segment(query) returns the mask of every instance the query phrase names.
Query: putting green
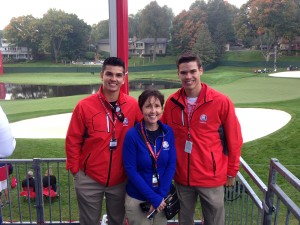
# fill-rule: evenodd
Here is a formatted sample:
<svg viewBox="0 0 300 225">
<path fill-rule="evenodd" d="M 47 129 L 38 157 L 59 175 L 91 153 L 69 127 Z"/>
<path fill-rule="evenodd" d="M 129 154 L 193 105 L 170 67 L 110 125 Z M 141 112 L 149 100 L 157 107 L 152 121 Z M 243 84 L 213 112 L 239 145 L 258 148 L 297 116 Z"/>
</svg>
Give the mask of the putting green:
<svg viewBox="0 0 300 225">
<path fill-rule="evenodd" d="M 213 86 L 214 88 L 230 97 L 234 103 L 249 103 L 268 102 L 281 101 L 295 99 L 300 98 L 300 79 L 288 78 L 276 78 L 262 75 L 258 77 L 244 78 L 232 83 L 223 85 L 217 85 Z"/>
</svg>

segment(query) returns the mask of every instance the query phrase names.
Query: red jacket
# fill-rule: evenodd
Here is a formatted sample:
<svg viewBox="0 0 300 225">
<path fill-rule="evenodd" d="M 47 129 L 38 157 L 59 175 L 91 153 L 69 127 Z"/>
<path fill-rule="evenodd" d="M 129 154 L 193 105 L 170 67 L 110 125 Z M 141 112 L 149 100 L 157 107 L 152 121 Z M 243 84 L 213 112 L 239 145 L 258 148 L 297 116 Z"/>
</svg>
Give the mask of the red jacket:
<svg viewBox="0 0 300 225">
<path fill-rule="evenodd" d="M 105 186 L 112 186 L 120 184 L 126 180 L 125 172 L 123 167 L 122 158 L 122 148 L 124 137 L 128 129 L 134 126 L 134 124 L 142 118 L 142 115 L 138 106 L 136 99 L 121 92 L 118 101 L 117 101 L 125 117 L 124 121 L 115 120 L 115 136 L 117 140 L 117 148 L 112 151 L 109 147 L 110 142 L 114 128 L 112 121 L 106 116 L 106 112 L 108 112 L 111 118 L 112 112 L 100 88 L 98 92 L 80 101 L 75 108 L 73 112 L 67 133 L 65 146 L 67 158 L 66 168 L 70 170 L 73 174 L 77 173 L 80 169 L 96 181 Z M 106 108 L 105 109 L 99 97 L 100 95 Z"/>
<path fill-rule="evenodd" d="M 0 166 L 0 181 L 3 181 L 7 179 L 10 174 L 9 169 L 10 171 L 10 166 L 9 164 L 1 163 Z"/>
<path fill-rule="evenodd" d="M 240 158 L 242 142 L 242 138 L 240 125 L 235 113 L 235 109 L 233 104 L 228 97 L 214 90 L 202 83 L 202 87 L 200 95 L 197 100 L 197 105 L 192 115 L 190 126 L 190 140 L 192 143 L 192 150 L 191 154 L 185 152 L 185 145 L 188 138 L 188 120 L 186 102 L 186 96 L 182 88 L 170 96 L 166 102 L 163 118 L 164 122 L 173 128 L 175 136 L 175 140 L 177 155 L 176 173 L 174 178 L 179 184 L 191 186 L 210 187 L 217 187 L 225 184 L 228 176 L 236 176 L 239 169 Z"/>
</svg>

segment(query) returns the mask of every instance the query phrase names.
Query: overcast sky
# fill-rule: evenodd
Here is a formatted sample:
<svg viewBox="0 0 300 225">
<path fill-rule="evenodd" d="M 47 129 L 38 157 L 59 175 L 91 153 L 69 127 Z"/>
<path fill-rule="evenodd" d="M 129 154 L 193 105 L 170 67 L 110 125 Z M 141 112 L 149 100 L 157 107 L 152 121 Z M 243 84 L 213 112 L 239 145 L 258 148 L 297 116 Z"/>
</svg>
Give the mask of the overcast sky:
<svg viewBox="0 0 300 225">
<path fill-rule="evenodd" d="M 31 15 L 36 18 L 40 18 L 51 8 L 60 9 L 67 13 L 73 13 L 77 15 L 79 19 L 83 19 L 86 23 L 90 25 L 97 24 L 99 21 L 108 19 L 109 15 L 108 4 L 109 0 L 86 0 L 82 1 L 66 0 L 5 0 L 5 3 L 2 4 L 0 15 L 0 30 L 4 29 L 6 25 L 8 25 L 12 17 L 17 17 L 27 15 Z M 175 15 L 179 14 L 184 9 L 188 10 L 189 6 L 196 0 L 156 0 L 159 5 L 162 6 L 166 5 L 171 8 L 172 8 Z M 128 0 L 128 10 L 129 14 L 135 14 L 142 9 L 152 1 L 150 0 Z M 238 7 L 247 2 L 247 0 L 228 0 L 228 2 L 237 6 Z"/>
</svg>

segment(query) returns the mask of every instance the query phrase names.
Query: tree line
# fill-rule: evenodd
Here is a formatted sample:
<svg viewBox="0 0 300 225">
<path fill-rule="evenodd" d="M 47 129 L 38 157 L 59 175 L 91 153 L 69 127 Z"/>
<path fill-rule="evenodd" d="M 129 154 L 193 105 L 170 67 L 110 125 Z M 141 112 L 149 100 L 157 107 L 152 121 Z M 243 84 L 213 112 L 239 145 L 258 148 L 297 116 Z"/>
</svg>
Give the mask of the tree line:
<svg viewBox="0 0 300 225">
<path fill-rule="evenodd" d="M 222 0 L 197 0 L 187 9 L 175 16 L 171 8 L 164 6 L 160 7 L 156 1 L 152 1 L 137 13 L 129 15 L 129 37 L 140 39 L 148 37 L 155 38 L 168 38 L 168 54 L 175 55 L 187 51 L 192 51 L 198 53 L 206 64 L 214 62 L 224 54 L 226 43 L 234 44 L 240 43 L 247 47 L 259 46 L 267 62 L 280 38 L 286 38 L 291 45 L 294 38 L 300 35 L 300 0 L 249 0 L 240 9 Z M 3 35 L 9 42 L 18 46 L 25 46 L 31 49 L 34 59 L 41 59 L 46 55 L 50 55 L 57 64 L 61 59 L 70 60 L 92 58 L 98 53 L 96 47 L 99 40 L 109 38 L 109 20 L 104 20 L 91 26 L 87 24 L 74 14 L 68 14 L 61 10 L 49 9 L 40 20 L 29 15 L 13 18 L 3 31 Z M 152 58 L 155 60 L 155 50 Z M 153 47 L 156 48 L 156 40 Z"/>
</svg>

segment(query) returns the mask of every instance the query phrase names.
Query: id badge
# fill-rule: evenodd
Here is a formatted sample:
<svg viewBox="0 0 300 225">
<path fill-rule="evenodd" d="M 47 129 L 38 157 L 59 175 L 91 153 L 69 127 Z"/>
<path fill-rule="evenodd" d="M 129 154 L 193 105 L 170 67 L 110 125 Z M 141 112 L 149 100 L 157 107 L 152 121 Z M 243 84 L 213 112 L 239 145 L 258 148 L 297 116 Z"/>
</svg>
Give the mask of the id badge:
<svg viewBox="0 0 300 225">
<path fill-rule="evenodd" d="M 115 150 L 117 147 L 117 139 L 111 139 L 110 141 L 109 148 L 110 146 L 110 150 Z"/>
<path fill-rule="evenodd" d="M 192 142 L 187 140 L 185 144 L 185 152 L 191 154 L 192 148 Z"/>
<path fill-rule="evenodd" d="M 152 186 L 154 187 L 158 187 L 158 180 L 155 174 L 153 174 L 152 179 Z"/>
</svg>

